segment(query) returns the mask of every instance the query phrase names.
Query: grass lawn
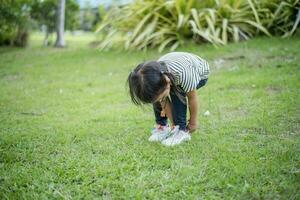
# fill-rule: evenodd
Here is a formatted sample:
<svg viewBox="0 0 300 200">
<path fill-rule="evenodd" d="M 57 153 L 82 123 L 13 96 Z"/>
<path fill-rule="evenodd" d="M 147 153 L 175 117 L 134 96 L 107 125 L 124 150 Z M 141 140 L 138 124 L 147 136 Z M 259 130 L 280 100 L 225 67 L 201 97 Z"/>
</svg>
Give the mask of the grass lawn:
<svg viewBox="0 0 300 200">
<path fill-rule="evenodd" d="M 143 108 L 136 107 L 131 103 L 125 84 L 129 71 L 142 61 L 158 58 L 162 54 L 155 51 L 143 52 L 100 51 L 90 48 L 87 44 L 93 37 L 75 39 L 71 36 L 66 39 L 70 46 L 65 49 L 45 48 L 41 46 L 41 37 L 33 37 L 27 49 L 0 48 L 0 199 L 190 199 L 300 199 L 300 38 L 285 39 L 271 38 L 262 38 L 217 48 L 209 45 L 197 46 L 190 44 L 177 50 L 193 52 L 208 60 L 211 66 L 212 73 L 206 86 L 198 91 L 200 103 L 199 121 L 200 127 L 192 136 L 192 141 L 172 148 L 165 147 L 158 143 L 148 143 L 149 133 L 154 124 L 154 117 L 150 105 Z M 203 115 L 208 109 L 210 116 Z"/>
</svg>

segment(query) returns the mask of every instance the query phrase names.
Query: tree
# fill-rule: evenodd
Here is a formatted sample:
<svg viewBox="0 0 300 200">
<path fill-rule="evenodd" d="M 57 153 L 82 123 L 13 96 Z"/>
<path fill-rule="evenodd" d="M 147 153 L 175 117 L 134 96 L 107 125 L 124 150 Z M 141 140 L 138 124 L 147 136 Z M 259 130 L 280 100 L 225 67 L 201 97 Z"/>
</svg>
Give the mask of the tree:
<svg viewBox="0 0 300 200">
<path fill-rule="evenodd" d="M 28 0 L 20 0 L 16 1 L 10 0 L 2 0 L 0 4 L 0 45 L 12 45 L 19 46 L 23 47 L 26 46 L 28 38 L 28 32 L 30 21 L 29 10 L 30 12 L 30 4 Z"/>
<path fill-rule="evenodd" d="M 45 27 L 44 30 L 45 34 L 44 41 L 44 45 L 47 46 L 49 45 L 48 37 L 53 34 L 56 30 L 57 12 L 57 0 L 34 0 L 32 4 L 31 15 L 31 16 L 37 23 L 39 27 Z M 79 27 L 79 18 L 79 5 L 77 4 L 75 0 L 68 0 L 66 1 L 65 16 L 65 29 L 69 30 L 73 30 Z"/>
<path fill-rule="evenodd" d="M 57 23 L 56 25 L 57 37 L 55 46 L 58 47 L 65 47 L 66 45 L 64 38 L 64 34 L 65 18 L 65 0 L 59 0 L 59 2 L 57 12 Z"/>
<path fill-rule="evenodd" d="M 56 6 L 56 1 L 52 0 L 47 0 L 43 1 L 39 0 L 36 0 L 32 3 L 31 16 L 38 24 L 38 26 L 43 27 L 44 27 L 45 36 L 44 39 L 44 46 L 48 46 L 49 44 L 48 38 L 55 30 L 56 21 L 55 20 L 56 14 L 56 10 L 57 4 Z"/>
</svg>

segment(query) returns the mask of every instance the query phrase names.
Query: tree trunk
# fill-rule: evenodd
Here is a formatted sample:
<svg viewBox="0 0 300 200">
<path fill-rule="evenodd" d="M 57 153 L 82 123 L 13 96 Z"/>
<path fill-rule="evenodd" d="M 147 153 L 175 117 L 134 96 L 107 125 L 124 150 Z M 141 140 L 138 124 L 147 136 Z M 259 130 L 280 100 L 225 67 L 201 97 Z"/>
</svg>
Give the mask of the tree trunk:
<svg viewBox="0 0 300 200">
<path fill-rule="evenodd" d="M 56 26 L 57 32 L 57 37 L 55 46 L 58 47 L 65 47 L 64 33 L 65 15 L 65 0 L 59 0 L 59 3 L 57 11 L 57 22 Z"/>
<path fill-rule="evenodd" d="M 48 41 L 49 35 L 48 28 L 46 25 L 45 29 L 45 33 L 44 42 L 43 43 L 46 48 L 49 44 L 49 39 Z"/>
</svg>

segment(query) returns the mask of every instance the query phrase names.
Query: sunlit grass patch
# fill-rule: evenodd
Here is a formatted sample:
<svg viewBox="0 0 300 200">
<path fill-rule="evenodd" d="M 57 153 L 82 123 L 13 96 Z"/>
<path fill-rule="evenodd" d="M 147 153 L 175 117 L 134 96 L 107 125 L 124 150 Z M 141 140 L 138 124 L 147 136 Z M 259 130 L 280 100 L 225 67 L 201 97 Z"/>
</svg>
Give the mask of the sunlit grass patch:
<svg viewBox="0 0 300 200">
<path fill-rule="evenodd" d="M 282 40 L 275 38 L 270 39 L 262 38 L 218 48 L 207 46 L 188 45 L 178 51 L 191 51 L 209 60 L 212 72 L 207 85 L 198 91 L 200 103 L 199 120 L 200 127 L 189 142 L 173 148 L 167 148 L 158 143 L 149 143 L 148 138 L 154 122 L 151 106 L 138 108 L 131 104 L 125 83 L 128 73 L 139 63 L 149 59 L 154 59 L 162 55 L 156 51 L 142 52 L 101 52 L 86 45 L 91 41 L 80 38 L 76 43 L 74 38 L 66 49 L 43 48 L 41 40 L 37 39 L 26 49 L 1 48 L 0 61 L 0 195 L 2 199 L 25 199 L 58 198 L 69 199 L 118 198 L 181 199 L 299 199 L 299 186 L 300 153 L 299 138 L 300 110 L 299 53 L 296 49 L 300 46 L 299 38 Z"/>
</svg>

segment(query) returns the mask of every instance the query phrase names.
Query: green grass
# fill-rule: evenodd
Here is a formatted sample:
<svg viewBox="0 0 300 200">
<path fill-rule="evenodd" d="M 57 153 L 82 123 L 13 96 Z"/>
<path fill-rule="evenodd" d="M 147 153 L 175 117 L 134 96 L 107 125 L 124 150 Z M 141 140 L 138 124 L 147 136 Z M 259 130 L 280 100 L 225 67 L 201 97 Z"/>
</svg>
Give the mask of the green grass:
<svg viewBox="0 0 300 200">
<path fill-rule="evenodd" d="M 147 142 L 150 130 L 154 124 L 153 113 L 150 106 L 139 108 L 132 105 L 125 84 L 127 76 L 131 69 L 144 60 L 155 59 L 161 55 L 155 51 L 146 52 L 126 52 L 118 51 L 100 52 L 87 46 L 92 37 L 75 39 L 70 36 L 68 40 L 69 46 L 65 49 L 45 48 L 40 46 L 41 38 L 33 37 L 28 49 L 0 48 L 0 199 L 190 199 L 300 199 L 300 65 L 299 37 L 284 40 L 276 38 L 268 39 L 262 38 L 218 48 L 188 44 L 178 51 L 188 51 L 198 54 L 209 61 L 212 71 L 208 84 L 198 91 L 200 103 L 199 121 L 200 127 L 192 137 L 192 141 L 172 148 L 165 147 L 158 143 Z M 208 117 L 202 114 L 207 110 L 211 113 Z"/>
</svg>

